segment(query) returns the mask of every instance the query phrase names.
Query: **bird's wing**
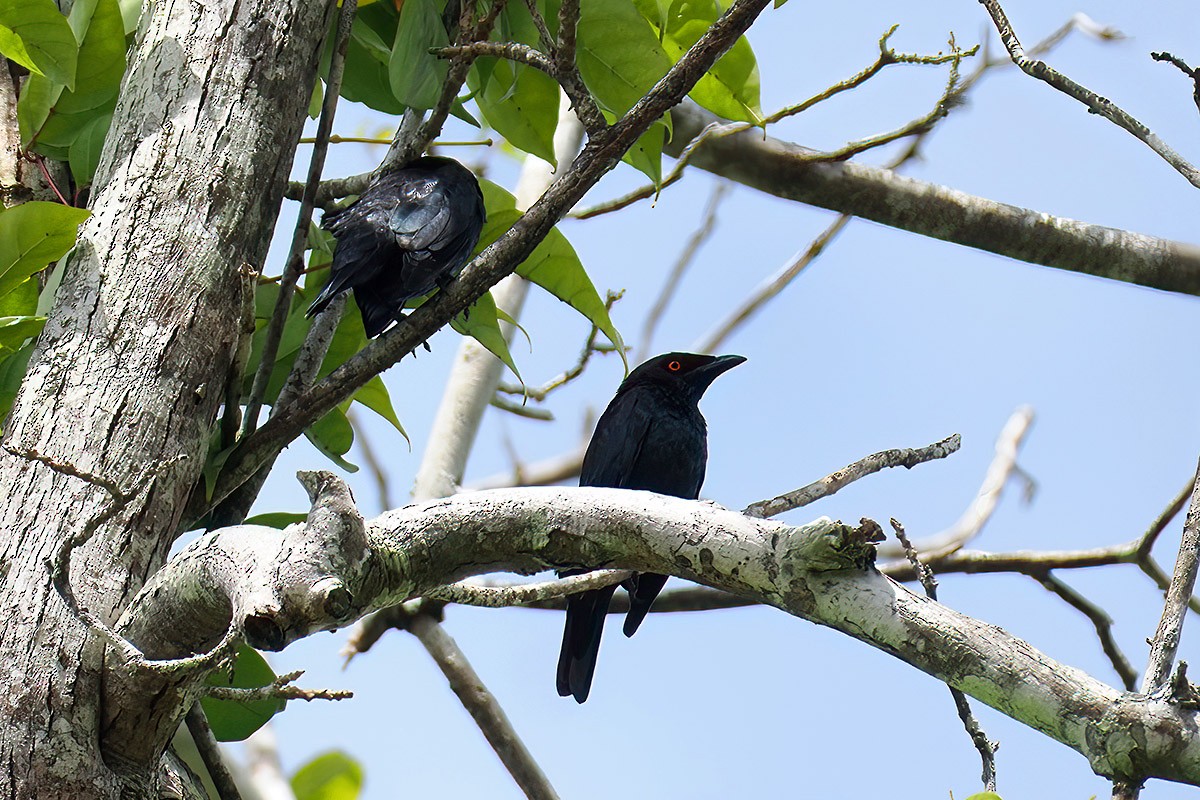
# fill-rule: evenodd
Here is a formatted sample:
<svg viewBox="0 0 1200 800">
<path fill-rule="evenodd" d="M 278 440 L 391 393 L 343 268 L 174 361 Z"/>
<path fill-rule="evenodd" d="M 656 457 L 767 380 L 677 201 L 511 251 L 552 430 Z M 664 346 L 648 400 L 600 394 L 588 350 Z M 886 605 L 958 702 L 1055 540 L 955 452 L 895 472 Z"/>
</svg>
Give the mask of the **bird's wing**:
<svg viewBox="0 0 1200 800">
<path fill-rule="evenodd" d="M 581 472 L 580 485 L 619 488 L 626 488 L 651 428 L 651 399 L 637 391 L 629 391 L 614 398 L 599 420 L 584 457 Z"/>
</svg>

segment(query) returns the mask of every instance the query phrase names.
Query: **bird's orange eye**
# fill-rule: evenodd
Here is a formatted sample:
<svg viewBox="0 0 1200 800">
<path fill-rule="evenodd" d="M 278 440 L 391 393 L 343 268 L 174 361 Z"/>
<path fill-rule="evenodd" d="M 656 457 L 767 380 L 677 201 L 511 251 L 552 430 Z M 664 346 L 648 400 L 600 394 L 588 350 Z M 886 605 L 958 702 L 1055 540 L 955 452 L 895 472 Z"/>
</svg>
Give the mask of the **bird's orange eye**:
<svg viewBox="0 0 1200 800">
<path fill-rule="evenodd" d="M 678 372 L 682 367 L 681 363 L 678 361 L 671 361 L 668 365 L 668 369 L 674 372 Z"/>
</svg>

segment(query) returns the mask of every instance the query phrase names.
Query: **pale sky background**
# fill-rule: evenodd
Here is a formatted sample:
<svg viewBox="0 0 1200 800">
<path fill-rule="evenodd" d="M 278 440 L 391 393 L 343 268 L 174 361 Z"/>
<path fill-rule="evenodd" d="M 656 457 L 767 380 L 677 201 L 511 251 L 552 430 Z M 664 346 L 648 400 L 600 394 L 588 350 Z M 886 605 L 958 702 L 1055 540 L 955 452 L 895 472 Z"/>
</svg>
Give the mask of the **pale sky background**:
<svg viewBox="0 0 1200 800">
<path fill-rule="evenodd" d="M 917 539 L 953 523 L 978 490 L 1000 428 L 1017 405 L 1032 404 L 1038 416 L 1019 463 L 1039 483 L 1035 502 L 1025 505 L 1014 482 L 977 546 L 988 549 L 1073 548 L 1128 541 L 1142 532 L 1193 473 L 1200 447 L 1196 412 L 1200 375 L 1192 365 L 1200 322 L 1200 300 L 1024 264 L 856 220 L 822 258 L 724 348 L 750 360 L 717 382 L 701 404 L 710 427 L 710 459 L 704 496 L 732 508 L 800 486 L 883 448 L 926 445 L 957 431 L 963 450 L 948 460 L 873 476 L 789 518 L 900 519 Z M 652 616 L 631 641 L 610 624 L 590 700 L 582 706 L 556 695 L 553 676 L 563 620 L 557 612 L 449 608 L 446 623 L 564 798 L 650 797 L 961 798 L 980 790 L 978 760 L 942 684 L 851 638 L 766 608 Z M 1047 86 L 1010 68 L 994 71 L 940 127 L 908 174 L 991 199 L 1113 227 L 1196 243 L 1197 190 L 1135 139 Z M 306 669 L 303 685 L 353 689 L 351 702 L 294 704 L 275 722 L 288 769 L 336 747 L 365 764 L 365 798 L 519 798 L 520 793 L 417 640 L 395 631 L 342 672 L 341 633 L 308 639 L 271 658 L 278 670 Z M 1126 108 L 1194 162 L 1200 158 L 1200 118 L 1183 74 L 1148 57 L 1153 49 L 1200 63 L 1200 18 L 1193 3 L 1098 0 L 1008 0 L 1009 16 L 1027 47 L 1080 11 L 1133 37 L 1115 44 L 1075 35 L 1049 57 L 1050 64 Z M 751 31 L 768 111 L 803 99 L 872 63 L 880 33 L 897 22 L 896 50 L 927 53 L 943 49 L 950 30 L 967 46 L 991 29 L 982 6 L 972 0 L 913 3 L 791 3 L 765 13 Z M 832 214 L 735 187 L 657 336 L 655 351 L 685 348 L 834 219 Z M 659 199 L 593 221 L 562 224 L 599 289 L 627 289 L 613 319 L 633 346 L 667 269 L 700 218 L 714 181 L 697 170 Z M 942 602 L 1021 636 L 1053 657 L 1119 686 L 1087 620 L 1022 576 L 946 576 L 941 581 Z M 892 128 L 929 110 L 945 84 L 945 68 L 896 66 L 863 87 L 772 130 L 773 135 L 817 148 Z M 468 469 L 468 482 L 509 467 L 507 440 L 527 462 L 564 452 L 580 443 L 585 407 L 602 410 L 622 377 L 619 361 L 609 356 L 550 400 L 554 423 L 532 422 L 489 409 Z M 985 732 L 999 742 L 999 790 L 1006 799 L 1107 797 L 1111 788 L 1074 752 L 975 703 Z M 373 445 L 386 461 L 396 503 L 406 499 L 459 337 L 447 329 L 432 339 L 433 352 L 403 361 L 384 376 L 414 446 L 365 412 Z M 1115 616 L 1118 641 L 1140 672 L 1161 607 L 1159 592 L 1134 566 L 1061 575 Z M 534 343 L 513 348 L 526 380 L 538 384 L 573 363 L 588 327 L 572 310 L 535 289 L 522 320 Z M 329 465 L 303 441 L 281 458 L 256 511 L 306 509 L 294 471 Z M 335 145 L 327 176 L 367 171 L 378 163 L 382 149 Z M 391 123 L 345 103 L 334 130 L 349 135 Z M 588 200 L 615 196 L 643 182 L 622 166 L 603 180 Z M 365 471 L 349 477 L 366 515 L 378 513 L 377 493 Z M 511 188 L 519 164 L 496 152 L 488 174 Z M 1155 550 L 1161 564 L 1173 565 L 1181 517 Z M 1199 660 L 1200 620 L 1190 619 L 1180 655 Z M 1152 782 L 1146 800 L 1196 796 L 1182 787 Z M 278 264 L 296 211 L 289 205 L 273 257 Z M 483 153 L 450 153 L 472 162 Z M 880 164 L 890 152 L 862 158 Z"/>
</svg>

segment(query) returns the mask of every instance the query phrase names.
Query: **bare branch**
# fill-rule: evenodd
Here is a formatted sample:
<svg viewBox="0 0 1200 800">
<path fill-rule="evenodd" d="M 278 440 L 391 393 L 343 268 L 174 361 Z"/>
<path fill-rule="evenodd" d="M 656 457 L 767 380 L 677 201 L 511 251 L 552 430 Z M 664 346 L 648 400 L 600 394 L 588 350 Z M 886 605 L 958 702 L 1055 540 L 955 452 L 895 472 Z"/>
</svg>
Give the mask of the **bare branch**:
<svg viewBox="0 0 1200 800">
<path fill-rule="evenodd" d="M 307 701 L 320 700 L 339 700 L 353 698 L 353 692 L 346 690 L 314 689 L 304 689 L 290 685 L 305 673 L 301 670 L 277 676 L 270 685 L 256 688 L 220 687 L 207 687 L 205 691 L 209 696 L 218 699 L 247 703 L 270 699 L 280 699 L 287 700 L 298 699 Z"/>
<path fill-rule="evenodd" d="M 1018 452 L 1034 420 L 1034 413 L 1032 407 L 1022 406 L 1014 411 L 998 436 L 995 445 L 995 454 L 988 468 L 978 494 L 960 518 L 946 530 L 918 543 L 928 562 L 940 561 L 942 557 L 964 546 L 978 535 L 995 510 L 1010 475 L 1016 470 Z M 904 553 L 886 544 L 880 547 L 880 557 L 885 558 L 902 558 Z"/>
<path fill-rule="evenodd" d="M 186 718 L 187 727 L 200 756 L 217 792 L 219 800 L 241 800 L 241 795 L 233 778 L 223 759 L 217 742 L 201 706 L 197 701 L 188 712 Z"/>
<path fill-rule="evenodd" d="M 1161 691 L 1167 684 L 1178 647 L 1187 608 L 1195 585 L 1200 557 L 1200 468 L 1198 468 L 1196 483 L 1192 493 L 1190 506 L 1185 522 L 1174 573 L 1170 583 L 1161 619 L 1151 645 L 1149 664 L 1141 688 L 1143 693 L 1152 694 Z"/>
<path fill-rule="evenodd" d="M 1137 686 L 1137 673 L 1119 647 L 1112 633 L 1113 620 L 1103 609 L 1063 582 L 1050 572 L 1040 577 L 1034 576 L 1040 584 L 1086 616 L 1093 623 L 1103 651 L 1109 659 L 1127 691 L 1135 691 Z"/>
<path fill-rule="evenodd" d="M 793 509 L 805 506 L 817 500 L 835 493 L 847 485 L 864 477 L 887 468 L 902 466 L 909 469 L 919 464 L 946 457 L 958 451 L 962 439 L 957 433 L 939 442 L 919 449 L 907 448 L 881 451 L 858 461 L 826 477 L 807 486 L 772 499 L 753 503 L 742 512 L 748 516 L 756 518 L 769 518 Z"/>
<path fill-rule="evenodd" d="M 1200 68 L 1191 68 L 1181 59 L 1168 52 L 1152 52 L 1151 57 L 1156 61 L 1171 63 L 1179 69 L 1193 81 L 1194 87 L 1194 101 L 1199 111 L 1200 109 Z"/>
<path fill-rule="evenodd" d="M 979 753 L 982 765 L 982 780 L 985 792 L 995 792 L 996 786 L 995 753 L 1000 743 L 989 740 L 976 719 L 965 696 L 960 690 L 948 686 L 961 721 L 973 744 Z M 893 518 L 890 522 L 908 561 L 917 575 L 922 586 L 930 599 L 937 601 L 937 583 L 932 571 L 921 562 L 915 549 L 907 537 L 903 526 Z"/>
<path fill-rule="evenodd" d="M 1131 134 L 1149 147 L 1193 185 L 1200 189 L 1200 172 L 1144 125 L 1109 100 L 1082 86 L 1048 66 L 1045 62 L 1027 57 L 1005 13 L 998 0 L 980 0 L 990 15 L 1003 43 L 1015 64 L 1024 72 L 1046 83 L 1083 104 L 1092 112 L 1107 119 Z"/>
<path fill-rule="evenodd" d="M 503 763 L 527 797 L 533 800 L 557 800 L 558 795 L 533 757 L 519 737 L 503 710 L 478 676 L 461 650 L 435 617 L 428 612 L 418 609 L 408 620 L 407 629 L 420 640 L 444 674 L 453 690 L 477 724 Z"/>
</svg>

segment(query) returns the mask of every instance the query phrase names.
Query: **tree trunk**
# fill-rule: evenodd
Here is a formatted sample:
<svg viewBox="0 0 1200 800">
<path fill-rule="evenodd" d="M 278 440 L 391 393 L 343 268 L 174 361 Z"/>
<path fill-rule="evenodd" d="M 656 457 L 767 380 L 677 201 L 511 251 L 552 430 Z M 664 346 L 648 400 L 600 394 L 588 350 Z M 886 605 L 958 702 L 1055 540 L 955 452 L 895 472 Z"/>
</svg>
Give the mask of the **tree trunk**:
<svg viewBox="0 0 1200 800">
<path fill-rule="evenodd" d="M 5 432 L 5 448 L 0 457 L 2 558 L 0 655 L 6 667 L 0 679 L 0 797 L 147 797 L 154 791 L 161 749 L 150 760 L 135 761 L 101 756 L 106 710 L 100 707 L 104 645 L 65 604 L 51 578 L 64 541 L 92 534 L 71 558 L 70 583 L 80 606 L 110 623 L 161 563 L 177 533 L 181 510 L 203 466 L 208 438 L 241 333 L 254 271 L 263 261 L 307 105 L 329 9 L 325 3 L 174 0 L 149 6 L 133 49 L 115 117 L 96 176 L 91 219 L 85 224 Z"/>
</svg>

